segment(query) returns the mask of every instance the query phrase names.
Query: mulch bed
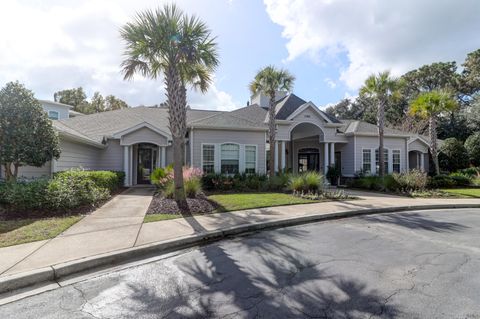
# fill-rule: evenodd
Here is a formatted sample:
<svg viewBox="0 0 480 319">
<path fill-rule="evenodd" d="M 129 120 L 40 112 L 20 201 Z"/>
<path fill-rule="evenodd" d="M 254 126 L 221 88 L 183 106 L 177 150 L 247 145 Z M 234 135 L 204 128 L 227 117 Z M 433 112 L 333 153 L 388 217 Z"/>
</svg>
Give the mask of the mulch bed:
<svg viewBox="0 0 480 319">
<path fill-rule="evenodd" d="M 185 214 L 200 215 L 214 212 L 219 206 L 214 202 L 209 200 L 205 194 L 200 194 L 195 198 L 187 198 L 188 209 L 182 211 L 179 207 L 177 203 L 174 199 L 166 198 L 160 193 L 153 196 L 152 201 L 147 211 L 147 214 L 170 214 L 187 215 Z"/>
</svg>

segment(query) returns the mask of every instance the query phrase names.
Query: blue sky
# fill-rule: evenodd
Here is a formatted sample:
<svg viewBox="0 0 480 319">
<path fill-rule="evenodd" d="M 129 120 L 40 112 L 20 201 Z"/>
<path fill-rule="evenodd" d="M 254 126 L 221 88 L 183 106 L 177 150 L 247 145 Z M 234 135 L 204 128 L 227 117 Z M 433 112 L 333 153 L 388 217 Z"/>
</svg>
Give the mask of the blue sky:
<svg viewBox="0 0 480 319">
<path fill-rule="evenodd" d="M 460 65 L 467 53 L 480 48 L 478 33 L 480 29 L 480 1 L 474 0 L 362 0 L 176 0 L 177 4 L 190 14 L 196 14 L 204 20 L 218 38 L 221 64 L 215 75 L 215 81 L 206 95 L 193 91 L 188 94 L 189 104 L 196 108 L 230 110 L 244 105 L 249 97 L 248 84 L 261 67 L 270 64 L 287 69 L 296 76 L 294 92 L 306 100 L 313 101 L 319 108 L 348 96 L 355 96 L 360 85 L 369 74 L 387 69 L 397 76 L 421 65 L 438 61 L 457 61 Z M 125 100 L 132 106 L 158 104 L 165 100 L 162 82 L 137 77 L 131 82 L 123 81 L 120 71 L 123 46 L 118 33 L 118 28 L 131 19 L 137 11 L 154 8 L 168 2 L 155 0 L 79 0 L 75 1 L 47 0 L 13 0 L 0 2 L 0 86 L 9 81 L 19 80 L 35 92 L 37 98 L 52 99 L 55 90 L 83 86 L 91 98 L 95 90 L 105 95 L 113 94 Z"/>
</svg>

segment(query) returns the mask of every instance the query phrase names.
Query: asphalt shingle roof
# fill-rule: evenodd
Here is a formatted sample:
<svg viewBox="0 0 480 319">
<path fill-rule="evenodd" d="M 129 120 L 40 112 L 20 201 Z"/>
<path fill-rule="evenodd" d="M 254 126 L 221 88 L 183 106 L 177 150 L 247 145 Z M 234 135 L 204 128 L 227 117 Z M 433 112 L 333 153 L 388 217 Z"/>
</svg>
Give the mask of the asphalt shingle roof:
<svg viewBox="0 0 480 319">
<path fill-rule="evenodd" d="M 102 142 L 104 136 L 110 136 L 134 126 L 146 122 L 156 127 L 163 128 L 168 127 L 168 109 L 164 108 L 136 107 L 93 114 L 55 121 L 57 126 L 64 129 L 68 128 L 72 134 L 76 132 L 97 142 Z M 217 111 L 210 111 L 189 109 L 187 112 L 187 122 L 221 113 Z"/>
</svg>

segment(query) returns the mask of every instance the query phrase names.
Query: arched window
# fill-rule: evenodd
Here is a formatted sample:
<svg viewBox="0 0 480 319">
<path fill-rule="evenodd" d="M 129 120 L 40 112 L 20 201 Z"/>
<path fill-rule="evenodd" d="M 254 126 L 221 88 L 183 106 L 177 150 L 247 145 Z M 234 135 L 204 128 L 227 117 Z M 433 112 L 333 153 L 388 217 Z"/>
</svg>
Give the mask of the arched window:
<svg viewBox="0 0 480 319">
<path fill-rule="evenodd" d="M 59 113 L 56 111 L 49 111 L 48 113 L 48 117 L 53 120 L 58 120 L 59 118 Z"/>
<path fill-rule="evenodd" d="M 228 143 L 221 145 L 221 173 L 226 174 L 235 174 L 239 172 L 239 158 L 240 152 L 238 144 Z"/>
</svg>

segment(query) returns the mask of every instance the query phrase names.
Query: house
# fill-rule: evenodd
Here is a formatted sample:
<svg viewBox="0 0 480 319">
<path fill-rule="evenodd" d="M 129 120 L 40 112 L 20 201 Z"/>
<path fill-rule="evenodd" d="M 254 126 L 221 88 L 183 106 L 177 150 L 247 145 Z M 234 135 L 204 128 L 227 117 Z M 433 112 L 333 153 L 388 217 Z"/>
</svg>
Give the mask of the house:
<svg viewBox="0 0 480 319">
<path fill-rule="evenodd" d="M 69 105 L 52 101 L 46 100 L 39 100 L 40 104 L 41 104 L 43 109 L 47 112 L 48 117 L 53 120 L 67 119 L 68 118 L 83 115 L 82 113 L 72 110 L 73 107 Z"/>
<path fill-rule="evenodd" d="M 52 122 L 60 137 L 61 154 L 60 158 L 40 168 L 22 167 L 19 175 L 30 178 L 78 167 L 95 170 L 111 170 L 126 171 L 125 186 L 149 183 L 149 176 L 154 167 L 163 167 L 173 162 L 172 140 L 168 127 L 168 108 L 162 107 L 138 107 L 67 118 L 61 116 Z M 376 126 L 362 121 L 336 119 L 322 111 L 312 102 L 308 102 L 293 94 L 278 91 L 276 104 L 277 142 L 274 171 L 288 170 L 299 172 L 310 170 L 326 172 L 330 165 L 338 165 L 343 177 L 353 177 L 360 171 L 374 175 L 378 170 L 378 135 Z M 204 172 L 214 172 L 232 174 L 239 172 L 256 173 L 266 173 L 268 169 L 267 158 L 269 150 L 268 133 L 268 98 L 262 94 L 253 95 L 248 106 L 231 111 L 215 111 L 188 109 L 187 113 L 188 131 L 185 150 L 185 164 L 202 168 Z M 389 173 L 403 171 L 414 168 L 428 170 L 428 141 L 425 137 L 385 128 L 385 166 Z"/>
</svg>

